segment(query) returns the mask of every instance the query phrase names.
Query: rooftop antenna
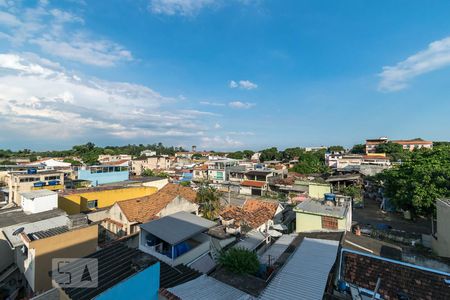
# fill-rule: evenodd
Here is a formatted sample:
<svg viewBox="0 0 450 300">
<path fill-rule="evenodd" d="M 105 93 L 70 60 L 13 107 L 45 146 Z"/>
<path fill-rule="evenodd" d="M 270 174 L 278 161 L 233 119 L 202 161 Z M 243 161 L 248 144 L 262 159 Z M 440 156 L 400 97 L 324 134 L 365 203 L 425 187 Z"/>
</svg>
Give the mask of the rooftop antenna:
<svg viewBox="0 0 450 300">
<path fill-rule="evenodd" d="M 379 289 L 381 282 L 381 277 L 378 277 L 375 289 L 372 297 L 371 300 L 375 300 L 376 298 L 377 293 Z"/>
</svg>

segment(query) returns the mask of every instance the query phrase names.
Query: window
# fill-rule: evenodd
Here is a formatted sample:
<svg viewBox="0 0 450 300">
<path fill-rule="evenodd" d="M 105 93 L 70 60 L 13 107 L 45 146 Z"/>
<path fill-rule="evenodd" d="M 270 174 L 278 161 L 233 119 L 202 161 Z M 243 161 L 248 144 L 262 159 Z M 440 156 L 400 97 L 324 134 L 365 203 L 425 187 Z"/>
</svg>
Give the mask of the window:
<svg viewBox="0 0 450 300">
<path fill-rule="evenodd" d="M 322 229 L 328 229 L 337 230 L 338 228 L 338 220 L 335 218 L 326 216 L 322 216 Z"/>
<path fill-rule="evenodd" d="M 45 180 L 55 180 L 59 179 L 59 176 L 47 176 L 46 175 Z"/>
<path fill-rule="evenodd" d="M 87 208 L 92 209 L 94 209 L 98 207 L 98 200 L 90 200 L 88 201 L 87 202 Z"/>
<path fill-rule="evenodd" d="M 20 182 L 33 182 L 41 180 L 37 177 L 23 177 L 25 178 L 20 178 Z"/>
</svg>

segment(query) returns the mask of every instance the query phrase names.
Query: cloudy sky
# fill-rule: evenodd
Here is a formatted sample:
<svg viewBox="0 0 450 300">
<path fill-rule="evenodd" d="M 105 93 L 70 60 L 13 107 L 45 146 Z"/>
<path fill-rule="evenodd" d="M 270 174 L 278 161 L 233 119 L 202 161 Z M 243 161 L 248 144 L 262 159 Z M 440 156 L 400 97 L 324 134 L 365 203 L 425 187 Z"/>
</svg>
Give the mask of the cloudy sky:
<svg viewBox="0 0 450 300">
<path fill-rule="evenodd" d="M 129 0 L 91 1 L 87 0 L 39 1 L 0 0 L 0 148 L 62 149 L 90 141 L 100 145 L 162 142 L 169 145 L 224 150 L 247 148 L 256 150 L 269 146 L 285 147 L 336 144 L 351 145 L 373 137 L 411 138 L 420 137 L 435 140 L 450 140 L 450 1 L 434 1 L 430 2 L 406 0 L 364 1 L 298 0 L 286 1 L 241 0 Z"/>
</svg>

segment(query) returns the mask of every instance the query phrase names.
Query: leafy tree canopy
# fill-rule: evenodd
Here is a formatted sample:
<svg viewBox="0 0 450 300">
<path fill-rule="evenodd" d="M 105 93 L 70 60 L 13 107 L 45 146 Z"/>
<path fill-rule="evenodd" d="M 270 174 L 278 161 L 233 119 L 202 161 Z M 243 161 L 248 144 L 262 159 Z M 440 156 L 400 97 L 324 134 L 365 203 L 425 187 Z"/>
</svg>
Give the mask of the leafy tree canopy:
<svg viewBox="0 0 450 300">
<path fill-rule="evenodd" d="M 200 207 L 200 211 L 203 215 L 204 218 L 211 220 L 215 220 L 218 216 L 220 209 L 220 195 L 218 191 L 214 188 L 208 185 L 204 184 L 200 188 L 197 193 L 196 200 Z"/>
<path fill-rule="evenodd" d="M 420 215 L 428 215 L 434 211 L 436 198 L 450 197 L 450 146 L 442 146 L 431 149 L 419 149 L 411 152 L 407 160 L 404 160 L 400 165 L 378 174 L 375 178 L 381 181 L 384 185 L 385 195 L 392 200 L 396 206 L 405 210 L 410 210 L 413 214 Z"/>
<path fill-rule="evenodd" d="M 365 154 L 365 145 L 363 144 L 357 144 L 355 145 L 354 145 L 350 151 L 353 154 Z"/>
<path fill-rule="evenodd" d="M 298 164 L 297 164 L 290 170 L 302 174 L 322 173 L 326 173 L 330 170 L 325 164 L 325 158 L 324 160 L 325 153 L 325 149 L 321 150 L 306 152 L 300 155 Z"/>
<path fill-rule="evenodd" d="M 249 250 L 238 248 L 232 248 L 227 251 L 222 253 L 219 259 L 219 263 L 223 265 L 226 269 L 234 273 L 239 274 L 252 274 L 250 275 L 256 274 L 259 269 L 259 262 L 256 253 L 248 251 Z"/>
<path fill-rule="evenodd" d="M 345 148 L 343 146 L 337 145 L 332 146 L 328 147 L 327 151 L 328 150 L 330 152 L 341 152 L 345 151 Z"/>
</svg>

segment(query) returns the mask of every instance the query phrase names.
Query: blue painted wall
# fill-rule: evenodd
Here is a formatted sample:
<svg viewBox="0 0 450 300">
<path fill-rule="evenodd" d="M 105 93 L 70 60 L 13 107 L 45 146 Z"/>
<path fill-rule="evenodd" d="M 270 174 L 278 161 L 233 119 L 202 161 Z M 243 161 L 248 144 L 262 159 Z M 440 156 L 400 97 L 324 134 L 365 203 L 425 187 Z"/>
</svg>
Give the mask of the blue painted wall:
<svg viewBox="0 0 450 300">
<path fill-rule="evenodd" d="M 78 179 L 88 180 L 91 181 L 92 185 L 95 186 L 99 184 L 113 183 L 116 182 L 124 181 L 129 179 L 129 172 L 127 171 L 110 172 L 104 173 L 93 173 L 92 174 L 90 170 L 78 170 Z"/>
<path fill-rule="evenodd" d="M 158 300 L 158 293 L 160 282 L 160 264 L 159 262 L 155 264 L 112 287 L 94 298 L 96 300 L 121 300 L 125 299 L 142 300 Z"/>
</svg>

